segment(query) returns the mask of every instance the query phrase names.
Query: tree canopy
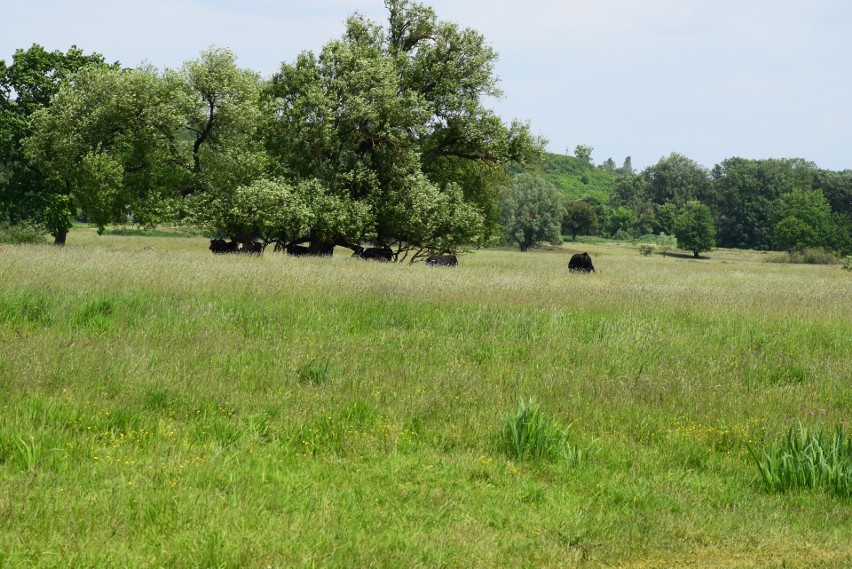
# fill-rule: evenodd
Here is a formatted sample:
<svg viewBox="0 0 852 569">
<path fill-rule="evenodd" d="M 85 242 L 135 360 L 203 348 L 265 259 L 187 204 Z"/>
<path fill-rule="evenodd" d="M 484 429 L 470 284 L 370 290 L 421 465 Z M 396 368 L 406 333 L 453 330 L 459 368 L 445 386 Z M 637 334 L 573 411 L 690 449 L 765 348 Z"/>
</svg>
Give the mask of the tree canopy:
<svg viewBox="0 0 852 569">
<path fill-rule="evenodd" d="M 526 251 L 531 247 L 535 247 L 545 241 L 555 245 L 562 244 L 561 227 L 565 212 L 562 198 L 555 189 L 540 178 L 529 174 L 515 176 L 511 184 L 503 190 L 501 200 L 504 233 L 507 240 L 519 245 L 521 251 Z"/>
</svg>

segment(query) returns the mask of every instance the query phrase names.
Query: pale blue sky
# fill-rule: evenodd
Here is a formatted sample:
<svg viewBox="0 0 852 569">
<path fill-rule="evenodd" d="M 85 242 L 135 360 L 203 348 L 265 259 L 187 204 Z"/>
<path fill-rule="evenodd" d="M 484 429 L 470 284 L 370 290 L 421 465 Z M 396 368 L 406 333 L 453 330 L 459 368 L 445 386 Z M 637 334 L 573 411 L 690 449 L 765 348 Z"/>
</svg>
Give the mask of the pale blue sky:
<svg viewBox="0 0 852 569">
<path fill-rule="evenodd" d="M 675 151 L 709 168 L 728 157 L 764 158 L 801 157 L 833 170 L 852 168 L 852 3 L 848 0 L 514 0 L 427 0 L 440 17 L 480 31 L 500 54 L 497 70 L 505 97 L 492 105 L 503 118 L 529 120 L 534 132 L 549 138 L 551 151 L 563 153 L 579 144 L 593 145 L 595 163 L 612 157 L 619 166 L 628 154 L 638 170 Z M 88 53 L 96 51 L 129 67 L 146 61 L 160 68 L 178 66 L 211 45 L 231 48 L 242 65 L 268 76 L 305 49 L 318 51 L 325 42 L 342 34 L 345 18 L 356 10 L 376 21 L 385 21 L 383 0 L 318 0 L 311 2 L 260 0 L 225 1 L 221 0 L 0 0 L 0 58 L 9 61 L 15 50 L 37 43 L 65 51 L 73 43 Z"/>
</svg>

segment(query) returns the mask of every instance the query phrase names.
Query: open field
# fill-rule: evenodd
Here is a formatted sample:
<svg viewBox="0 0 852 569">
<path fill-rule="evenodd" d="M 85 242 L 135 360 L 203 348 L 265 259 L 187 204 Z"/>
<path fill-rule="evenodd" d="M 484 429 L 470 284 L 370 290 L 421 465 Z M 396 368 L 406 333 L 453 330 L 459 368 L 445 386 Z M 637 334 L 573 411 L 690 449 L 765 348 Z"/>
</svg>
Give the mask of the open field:
<svg viewBox="0 0 852 569">
<path fill-rule="evenodd" d="M 780 439 L 791 425 L 852 429 L 852 276 L 838 267 L 763 263 L 759 252 L 715 251 L 705 260 L 640 255 L 631 247 L 614 244 L 567 244 L 562 250 L 530 253 L 490 250 L 463 256 L 456 270 L 267 254 L 262 258 L 211 255 L 203 238 L 96 235 L 89 229 L 74 229 L 65 248 L 0 245 L 0 566 L 399 567 L 852 567 L 852 501 L 818 491 L 771 495 L 760 484 L 749 450 Z M 530 396 L 567 431 L 573 457 L 532 462 L 510 459 L 497 444 L 501 422 Z M 568 252 L 588 249 L 599 272 L 592 275 L 567 274 Z"/>
</svg>

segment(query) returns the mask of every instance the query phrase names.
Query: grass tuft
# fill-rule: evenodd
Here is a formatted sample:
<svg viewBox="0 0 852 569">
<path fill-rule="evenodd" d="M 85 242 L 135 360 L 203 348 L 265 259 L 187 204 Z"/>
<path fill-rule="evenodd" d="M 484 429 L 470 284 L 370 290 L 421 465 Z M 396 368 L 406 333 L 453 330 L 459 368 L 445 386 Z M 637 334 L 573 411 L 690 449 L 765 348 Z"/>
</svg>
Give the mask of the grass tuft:
<svg viewBox="0 0 852 569">
<path fill-rule="evenodd" d="M 847 498 L 852 497 L 852 439 L 847 436 L 842 426 L 838 426 L 833 435 L 828 435 L 821 429 L 810 431 L 805 427 L 800 425 L 797 429 L 790 428 L 782 444 L 774 444 L 757 452 L 749 447 L 750 452 L 757 466 L 762 482 L 769 491 L 781 493 L 803 489 L 822 489 L 833 495 Z"/>
<path fill-rule="evenodd" d="M 520 400 L 516 413 L 507 417 L 504 421 L 500 433 L 500 447 L 508 456 L 520 460 L 554 460 L 564 453 L 566 449 L 566 436 L 565 432 L 552 417 L 541 411 L 540 406 L 532 396 L 528 401 Z"/>
</svg>

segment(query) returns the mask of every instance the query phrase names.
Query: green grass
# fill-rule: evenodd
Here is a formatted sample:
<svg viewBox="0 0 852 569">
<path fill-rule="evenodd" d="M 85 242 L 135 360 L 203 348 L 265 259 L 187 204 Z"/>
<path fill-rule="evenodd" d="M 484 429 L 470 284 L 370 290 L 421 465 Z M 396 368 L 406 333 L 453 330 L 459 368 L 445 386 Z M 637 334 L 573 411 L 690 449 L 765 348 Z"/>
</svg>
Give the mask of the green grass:
<svg viewBox="0 0 852 569">
<path fill-rule="evenodd" d="M 842 426 L 838 426 L 832 436 L 819 429 L 812 431 L 800 425 L 797 429 L 791 429 L 781 444 L 774 444 L 759 451 L 749 449 L 754 459 L 763 482 L 768 490 L 776 492 L 786 492 L 804 489 L 822 489 L 841 498 L 852 498 L 852 439 L 848 438 Z"/>
<path fill-rule="evenodd" d="M 769 448 L 795 425 L 828 432 L 848 422 L 852 408 L 852 278 L 838 266 L 764 263 L 759 252 L 713 251 L 703 261 L 639 254 L 629 245 L 578 242 L 551 252 L 484 251 L 462 257 L 458 269 L 352 262 L 343 255 L 331 259 L 213 256 L 204 238 L 108 235 L 75 228 L 65 248 L 0 245 L 0 566 L 212 566 L 241 567 L 625 566 L 838 567 L 852 564 L 852 501 L 823 488 L 782 493 L 767 492 L 749 450 Z M 504 452 L 499 435 L 507 418 L 533 397 L 553 425 L 570 425 L 566 460 L 522 460 Z M 568 275 L 568 253 L 581 247 L 593 256 L 597 274 Z"/>
</svg>

